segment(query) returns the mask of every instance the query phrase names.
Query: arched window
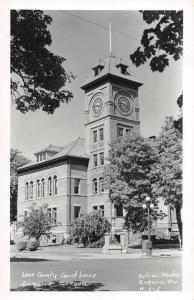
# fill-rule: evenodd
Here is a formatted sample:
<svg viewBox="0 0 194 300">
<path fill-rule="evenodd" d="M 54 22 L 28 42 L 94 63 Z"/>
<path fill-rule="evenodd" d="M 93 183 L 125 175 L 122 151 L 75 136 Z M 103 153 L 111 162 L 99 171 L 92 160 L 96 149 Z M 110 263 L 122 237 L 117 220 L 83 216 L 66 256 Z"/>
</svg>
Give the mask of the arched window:
<svg viewBox="0 0 194 300">
<path fill-rule="evenodd" d="M 104 192 L 104 178 L 102 177 L 100 177 L 99 182 L 99 188 L 100 192 Z"/>
<path fill-rule="evenodd" d="M 41 181 L 41 197 L 45 197 L 45 180 L 44 177 Z"/>
<path fill-rule="evenodd" d="M 33 199 L 33 181 L 31 181 L 30 184 L 30 199 Z"/>
<path fill-rule="evenodd" d="M 52 196 L 52 179 L 50 176 L 48 179 L 48 196 Z"/>
<path fill-rule="evenodd" d="M 30 183 L 26 182 L 25 187 L 25 199 L 28 200 L 29 198 L 29 184 Z"/>
<path fill-rule="evenodd" d="M 95 177 L 93 180 L 93 193 L 96 194 L 97 194 L 98 189 L 98 185 L 97 180 Z"/>
<path fill-rule="evenodd" d="M 40 198 L 40 181 L 38 178 L 36 188 L 36 197 L 39 198 Z"/>
<path fill-rule="evenodd" d="M 53 191 L 54 195 L 57 195 L 57 178 L 56 174 L 53 178 Z"/>
</svg>

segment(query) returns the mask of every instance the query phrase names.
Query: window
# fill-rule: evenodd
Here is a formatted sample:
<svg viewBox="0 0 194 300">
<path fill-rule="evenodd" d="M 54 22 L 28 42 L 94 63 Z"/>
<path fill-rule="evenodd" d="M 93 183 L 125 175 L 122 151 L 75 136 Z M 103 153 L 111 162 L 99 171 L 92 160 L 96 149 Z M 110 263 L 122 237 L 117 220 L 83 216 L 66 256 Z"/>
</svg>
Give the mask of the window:
<svg viewBox="0 0 194 300">
<path fill-rule="evenodd" d="M 115 216 L 118 217 L 123 216 L 123 206 L 120 204 L 114 204 L 115 212 Z"/>
<path fill-rule="evenodd" d="M 98 187 L 97 180 L 95 177 L 93 180 L 93 193 L 96 194 L 97 194 Z"/>
<path fill-rule="evenodd" d="M 80 210 L 80 206 L 74 206 L 74 219 L 79 218 Z"/>
<path fill-rule="evenodd" d="M 25 187 L 25 199 L 28 200 L 29 198 L 29 184 L 30 183 L 26 182 Z"/>
<path fill-rule="evenodd" d="M 45 182 L 44 177 L 41 181 L 41 197 L 45 197 Z"/>
<path fill-rule="evenodd" d="M 50 176 L 48 179 L 48 196 L 52 196 L 52 179 Z"/>
<path fill-rule="evenodd" d="M 127 72 L 127 67 L 122 65 L 121 68 L 121 74 L 125 74 L 126 76 Z"/>
<path fill-rule="evenodd" d="M 46 153 L 43 153 L 43 160 L 47 159 L 46 158 Z"/>
<path fill-rule="evenodd" d="M 100 192 L 104 192 L 104 178 L 102 177 L 101 176 L 99 180 Z"/>
<path fill-rule="evenodd" d="M 95 154 L 94 153 L 93 158 L 94 167 L 97 167 L 98 163 L 97 162 L 97 154 Z"/>
<path fill-rule="evenodd" d="M 104 139 L 104 129 L 102 128 L 99 129 L 100 141 L 103 141 Z"/>
<path fill-rule="evenodd" d="M 57 222 L 57 208 L 55 207 L 53 208 L 49 208 L 47 209 L 48 215 L 48 217 L 50 221 L 51 222 L 56 224 Z"/>
<path fill-rule="evenodd" d="M 33 199 L 33 181 L 31 181 L 30 184 L 30 199 Z"/>
<path fill-rule="evenodd" d="M 54 195 L 57 195 L 57 178 L 56 174 L 53 178 L 53 187 L 54 185 L 53 189 Z"/>
<path fill-rule="evenodd" d="M 97 130 L 96 130 L 94 131 L 93 132 L 93 143 L 97 143 Z"/>
<path fill-rule="evenodd" d="M 104 216 L 104 205 L 100 205 L 99 208 L 100 211 L 102 216 Z"/>
<path fill-rule="evenodd" d="M 99 72 L 99 69 L 98 68 L 94 70 L 94 76 L 97 76 Z"/>
<path fill-rule="evenodd" d="M 96 211 L 100 212 L 101 216 L 104 216 L 104 205 L 99 205 L 101 206 L 94 205 L 96 206 L 92 206 L 92 208 L 93 212 L 98 212 Z"/>
<path fill-rule="evenodd" d="M 122 127 L 118 126 L 117 133 L 118 137 L 124 136 L 124 135 L 132 133 L 131 132 L 131 128 Z"/>
<path fill-rule="evenodd" d="M 130 134 L 131 130 L 128 128 L 126 128 L 126 134 Z"/>
<path fill-rule="evenodd" d="M 124 132 L 124 128 L 120 127 L 118 127 L 118 137 L 123 136 Z"/>
<path fill-rule="evenodd" d="M 39 198 L 40 198 L 40 181 L 38 178 L 36 186 L 36 197 Z"/>
<path fill-rule="evenodd" d="M 42 154 L 40 154 L 39 160 L 42 161 Z"/>
<path fill-rule="evenodd" d="M 57 222 L 57 208 L 53 208 L 52 214 L 53 222 L 54 223 L 56 224 Z"/>
<path fill-rule="evenodd" d="M 80 192 L 80 179 L 75 178 L 74 181 L 74 194 L 79 194 Z"/>
<path fill-rule="evenodd" d="M 51 208 L 48 208 L 48 216 L 50 223 L 52 220 L 52 213 Z"/>
<path fill-rule="evenodd" d="M 103 152 L 101 153 L 100 154 L 100 165 L 104 165 L 104 152 Z"/>
</svg>

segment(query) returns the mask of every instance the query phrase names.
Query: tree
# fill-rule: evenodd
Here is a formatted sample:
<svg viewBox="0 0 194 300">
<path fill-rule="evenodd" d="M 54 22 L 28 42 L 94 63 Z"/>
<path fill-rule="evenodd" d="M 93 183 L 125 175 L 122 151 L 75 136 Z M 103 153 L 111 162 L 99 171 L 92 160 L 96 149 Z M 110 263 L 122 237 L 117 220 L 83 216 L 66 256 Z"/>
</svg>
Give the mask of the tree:
<svg viewBox="0 0 194 300">
<path fill-rule="evenodd" d="M 85 247 L 99 247 L 103 245 L 104 241 L 104 235 L 105 233 L 110 231 L 111 226 L 107 220 L 97 212 L 98 213 L 90 213 L 79 218 L 76 218 L 71 224 L 71 232 L 72 238 L 79 237 L 80 241 L 84 244 Z"/>
<path fill-rule="evenodd" d="M 182 199 L 182 136 L 179 130 L 174 127 L 174 121 L 173 117 L 167 117 L 164 126 L 162 129 L 159 139 L 158 152 L 159 150 L 159 159 L 155 167 L 155 172 L 158 179 L 154 187 L 155 192 L 158 196 L 162 196 L 165 201 L 165 205 L 171 205 L 175 208 L 176 212 L 177 222 L 179 230 L 181 240 L 182 242 L 182 221 L 181 217 Z"/>
<path fill-rule="evenodd" d="M 17 213 L 17 193 L 18 185 L 17 168 L 18 168 L 30 162 L 31 161 L 27 158 L 21 155 L 19 151 L 16 149 L 11 148 L 10 153 L 10 222 L 16 221 Z"/>
<path fill-rule="evenodd" d="M 169 61 L 170 57 L 176 61 L 182 56 L 183 48 L 183 11 L 167 10 L 156 11 L 140 11 L 143 16 L 143 20 L 148 24 L 152 26 L 144 30 L 142 36 L 141 40 L 141 44 L 134 53 L 130 55 L 131 60 L 136 66 L 140 66 L 148 61 L 152 71 L 157 71 L 161 72 L 169 65 Z"/>
<path fill-rule="evenodd" d="M 178 119 L 176 120 L 174 120 L 174 125 L 176 129 L 178 129 L 181 134 L 183 133 L 183 118 L 182 114 L 183 98 L 183 93 L 178 97 L 177 102 L 177 103 L 180 109 L 180 115 Z"/>
<path fill-rule="evenodd" d="M 27 216 L 24 217 L 24 221 L 18 223 L 18 226 L 23 228 L 23 232 L 25 236 L 26 235 L 30 238 L 35 238 L 38 242 L 41 236 L 45 236 L 49 237 L 50 235 L 51 230 L 55 225 L 55 223 L 50 218 L 48 215 L 47 209 L 47 205 L 44 205 L 40 207 L 36 208 L 33 204 L 29 209 L 30 209 L 30 211 Z"/>
<path fill-rule="evenodd" d="M 148 61 L 152 71 L 156 71 L 163 72 L 165 68 L 169 65 L 169 60 L 171 56 L 175 61 L 179 59 L 182 55 L 183 51 L 183 11 L 169 11 L 171 10 L 156 11 L 152 11 L 140 11 L 143 16 L 143 20 L 148 24 L 155 24 L 151 27 L 145 29 L 142 35 L 141 41 L 141 45 L 134 53 L 130 55 L 131 60 L 137 67 L 145 63 Z M 182 134 L 183 126 L 183 119 L 182 114 L 178 119 L 174 121 L 174 125 Z M 177 104 L 181 110 L 183 103 L 183 93 L 178 97 Z"/>
<path fill-rule="evenodd" d="M 128 227 L 134 231 L 142 231 L 147 224 L 147 211 L 142 210 L 142 205 L 145 200 L 146 196 L 150 196 L 153 202 L 157 205 L 157 200 L 153 191 L 152 186 L 156 179 L 154 175 L 153 168 L 158 160 L 156 148 L 152 146 L 148 140 L 136 135 L 131 136 L 127 135 L 113 142 L 110 146 L 109 159 L 109 164 L 106 166 L 104 178 L 105 188 L 110 189 L 110 199 L 115 203 L 122 204 L 127 213 L 126 224 Z M 153 217 L 156 217 L 154 210 Z"/>
<path fill-rule="evenodd" d="M 16 109 L 23 113 L 30 111 L 34 111 L 41 108 L 44 111 L 51 114 L 59 107 L 61 103 L 68 102 L 73 96 L 71 92 L 64 89 L 67 80 L 70 81 L 76 77 L 71 72 L 67 73 L 64 69 L 62 65 L 65 60 L 66 59 L 54 54 L 48 49 L 52 42 L 51 35 L 47 27 L 51 24 L 52 18 L 39 10 L 11 10 L 11 90 L 12 100 L 16 105 Z"/>
</svg>

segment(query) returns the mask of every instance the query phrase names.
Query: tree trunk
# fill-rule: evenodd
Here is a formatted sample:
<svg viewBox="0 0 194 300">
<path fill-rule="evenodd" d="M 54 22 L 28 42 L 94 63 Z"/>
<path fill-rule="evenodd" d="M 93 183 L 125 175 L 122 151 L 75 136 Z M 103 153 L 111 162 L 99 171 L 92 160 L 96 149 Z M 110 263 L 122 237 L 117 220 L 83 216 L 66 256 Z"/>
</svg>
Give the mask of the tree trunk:
<svg viewBox="0 0 194 300">
<path fill-rule="evenodd" d="M 176 213 L 177 223 L 179 231 L 181 243 L 181 247 L 182 245 L 182 226 L 181 211 L 181 207 L 178 203 L 176 206 L 175 204 Z"/>
</svg>

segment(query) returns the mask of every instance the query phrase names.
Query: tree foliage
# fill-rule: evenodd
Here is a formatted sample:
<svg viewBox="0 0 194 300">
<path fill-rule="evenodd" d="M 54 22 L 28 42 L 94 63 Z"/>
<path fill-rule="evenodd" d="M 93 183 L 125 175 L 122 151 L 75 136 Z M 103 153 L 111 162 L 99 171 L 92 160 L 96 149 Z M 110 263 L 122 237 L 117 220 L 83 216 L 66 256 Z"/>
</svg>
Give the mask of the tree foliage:
<svg viewBox="0 0 194 300">
<path fill-rule="evenodd" d="M 30 210 L 27 216 L 25 216 L 23 221 L 18 224 L 19 226 L 23 228 L 23 232 L 25 236 L 26 235 L 30 238 L 34 238 L 38 240 L 39 240 L 41 236 L 45 236 L 49 237 L 51 232 L 51 230 L 55 225 L 48 215 L 47 209 L 47 205 L 44 205 L 40 207 L 36 208 L 34 204 L 28 209 Z"/>
<path fill-rule="evenodd" d="M 111 226 L 107 220 L 97 212 L 98 213 L 91 213 L 75 219 L 71 224 L 71 232 L 72 238 L 79 237 L 81 243 L 82 243 L 87 247 L 92 247 L 93 245 L 97 245 L 100 240 L 104 239 L 104 235 L 105 233 L 110 231 Z"/>
<path fill-rule="evenodd" d="M 153 168 L 158 160 L 157 153 L 154 147 L 151 146 L 150 142 L 142 137 L 134 135 L 132 136 L 126 135 L 113 142 L 110 146 L 109 159 L 109 163 L 105 169 L 105 188 L 110 189 L 110 197 L 113 202 L 118 203 L 122 203 L 127 213 L 126 224 L 132 230 L 136 231 L 145 229 L 147 222 L 147 211 L 142 210 L 142 205 L 145 201 L 146 196 L 150 196 L 155 205 L 157 205 L 157 201 L 153 191 L 152 186 L 156 179 L 154 175 Z M 155 213 L 153 212 L 153 218 Z"/>
<path fill-rule="evenodd" d="M 26 164 L 31 161 L 29 159 L 21 155 L 19 151 L 16 149 L 11 148 L 10 153 L 10 221 L 12 222 L 16 220 L 17 214 L 17 193 L 18 185 L 17 168 L 18 168 Z"/>
<path fill-rule="evenodd" d="M 182 240 L 182 222 L 181 218 L 182 198 L 182 136 L 179 130 L 174 127 L 174 119 L 171 117 L 167 117 L 164 126 L 159 137 L 159 143 L 158 147 L 159 155 L 159 159 L 155 167 L 155 172 L 158 179 L 154 187 L 155 192 L 158 196 L 162 196 L 165 201 L 165 205 L 171 205 L 175 208 L 176 212 L 177 221 L 181 238 Z"/>
<path fill-rule="evenodd" d="M 183 93 L 178 97 L 177 102 L 177 103 L 180 109 L 180 115 L 178 119 L 176 120 L 174 120 L 174 127 L 179 130 L 179 131 L 182 135 L 183 131 L 183 118 L 182 114 L 183 98 Z"/>
<path fill-rule="evenodd" d="M 23 113 L 30 111 L 34 111 L 41 108 L 44 111 L 51 114 L 59 107 L 61 103 L 68 102 L 73 97 L 72 93 L 64 88 L 67 81 L 76 78 L 70 71 L 69 73 L 65 71 L 62 65 L 65 60 L 66 59 L 54 54 L 48 49 L 52 42 L 51 35 L 48 29 L 48 25 L 52 23 L 52 18 L 39 10 L 11 10 L 11 91 L 12 99 L 19 111 Z"/>
<path fill-rule="evenodd" d="M 134 53 L 130 55 L 131 60 L 137 67 L 149 61 L 149 64 L 152 71 L 157 71 L 162 72 L 169 64 L 169 59 L 172 58 L 176 61 L 182 56 L 183 46 L 183 11 L 167 10 L 156 11 L 139 11 L 142 13 L 143 19 L 150 27 L 144 30 L 142 35 L 141 42 L 141 46 L 138 47 Z"/>
<path fill-rule="evenodd" d="M 141 205 L 137 206 L 133 206 L 129 205 L 127 209 L 125 219 L 125 223 L 128 229 L 132 230 L 134 232 L 142 232 L 146 230 L 148 226 L 148 210 L 143 208 Z M 150 209 L 150 223 L 152 228 L 152 224 L 157 221 L 158 217 L 163 218 L 164 214 L 162 215 L 158 210 L 157 202 L 155 199 L 154 203 L 155 205 L 154 209 Z"/>
</svg>

